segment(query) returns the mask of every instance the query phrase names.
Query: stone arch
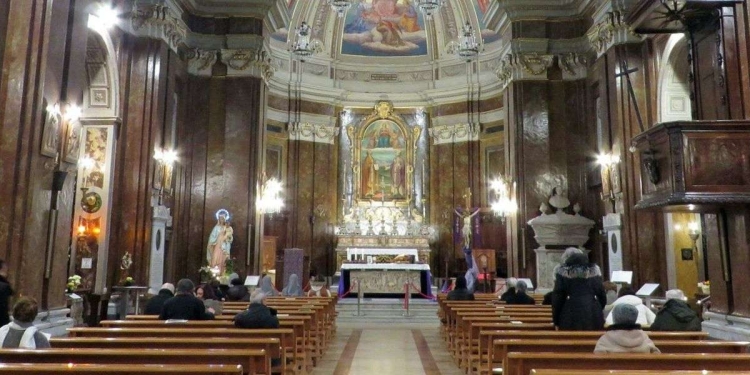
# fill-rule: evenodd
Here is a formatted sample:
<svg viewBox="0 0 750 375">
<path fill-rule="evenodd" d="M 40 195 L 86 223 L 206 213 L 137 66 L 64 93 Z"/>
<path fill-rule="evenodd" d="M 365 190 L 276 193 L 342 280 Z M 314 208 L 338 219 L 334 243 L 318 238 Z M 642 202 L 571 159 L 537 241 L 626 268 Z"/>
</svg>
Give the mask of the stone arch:
<svg viewBox="0 0 750 375">
<path fill-rule="evenodd" d="M 87 88 L 84 93 L 82 118 L 106 118 L 115 119 L 120 117 L 119 84 L 119 78 L 114 45 L 108 30 L 95 15 L 89 15 L 88 27 L 89 27 L 86 56 L 86 72 Z"/>
<path fill-rule="evenodd" d="M 659 71 L 660 76 L 658 90 L 659 112 L 659 122 L 664 122 L 682 120 L 692 120 L 689 80 L 688 44 L 684 34 L 672 34 L 669 39 L 662 55 Z"/>
</svg>

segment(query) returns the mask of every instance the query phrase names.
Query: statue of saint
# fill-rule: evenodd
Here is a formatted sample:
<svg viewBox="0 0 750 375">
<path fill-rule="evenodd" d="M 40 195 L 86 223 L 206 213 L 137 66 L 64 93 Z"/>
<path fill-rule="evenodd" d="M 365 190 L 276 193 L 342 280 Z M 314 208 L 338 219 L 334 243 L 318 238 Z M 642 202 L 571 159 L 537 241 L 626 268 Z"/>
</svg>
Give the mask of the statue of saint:
<svg viewBox="0 0 750 375">
<path fill-rule="evenodd" d="M 229 222 L 230 216 L 229 211 L 222 209 L 216 212 L 217 223 L 210 235 L 207 248 L 207 260 L 211 269 L 218 268 L 219 272 L 218 275 L 224 275 L 225 263 L 230 254 L 231 243 L 233 242 L 233 230 Z"/>
</svg>

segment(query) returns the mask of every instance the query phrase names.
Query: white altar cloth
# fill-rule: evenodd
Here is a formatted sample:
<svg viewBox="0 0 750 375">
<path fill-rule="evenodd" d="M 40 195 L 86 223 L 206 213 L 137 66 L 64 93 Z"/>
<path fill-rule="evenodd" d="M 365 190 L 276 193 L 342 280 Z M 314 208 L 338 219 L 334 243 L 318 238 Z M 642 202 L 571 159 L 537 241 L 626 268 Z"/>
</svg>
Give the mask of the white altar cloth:
<svg viewBox="0 0 750 375">
<path fill-rule="evenodd" d="M 358 256 L 379 255 L 407 255 L 414 256 L 414 261 L 419 261 L 418 249 L 413 248 L 346 248 L 346 259 L 350 260 L 354 260 Z"/>
<path fill-rule="evenodd" d="M 389 263 L 373 264 L 349 263 L 345 263 L 341 265 L 341 270 L 404 270 L 425 271 L 429 271 L 430 269 L 429 265 L 425 264 L 407 264 Z"/>
</svg>

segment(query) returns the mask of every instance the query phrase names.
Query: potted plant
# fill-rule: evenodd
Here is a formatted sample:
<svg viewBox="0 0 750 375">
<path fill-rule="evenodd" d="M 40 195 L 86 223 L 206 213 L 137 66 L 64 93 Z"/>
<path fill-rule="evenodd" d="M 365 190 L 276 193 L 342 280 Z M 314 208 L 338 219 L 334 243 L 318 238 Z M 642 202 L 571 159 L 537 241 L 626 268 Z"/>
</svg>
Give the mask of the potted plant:
<svg viewBox="0 0 750 375">
<path fill-rule="evenodd" d="M 123 282 L 123 286 L 127 286 L 126 287 L 134 285 L 133 284 L 133 278 L 129 276 L 125 278 Z"/>
</svg>

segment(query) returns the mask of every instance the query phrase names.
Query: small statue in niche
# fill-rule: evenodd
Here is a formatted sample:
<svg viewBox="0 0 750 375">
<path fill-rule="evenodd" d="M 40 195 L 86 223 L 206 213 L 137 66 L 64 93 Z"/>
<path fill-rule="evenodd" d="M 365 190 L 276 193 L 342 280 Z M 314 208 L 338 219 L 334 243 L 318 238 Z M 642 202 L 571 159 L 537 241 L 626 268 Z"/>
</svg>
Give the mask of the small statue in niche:
<svg viewBox="0 0 750 375">
<path fill-rule="evenodd" d="M 230 215 L 228 211 L 224 209 L 220 209 L 216 214 L 217 223 L 213 229 L 210 235 L 207 247 L 207 260 L 211 269 L 218 269 L 217 275 L 223 275 L 225 270 L 226 262 L 230 254 L 231 245 L 233 241 L 233 230 L 230 224 Z"/>
</svg>

